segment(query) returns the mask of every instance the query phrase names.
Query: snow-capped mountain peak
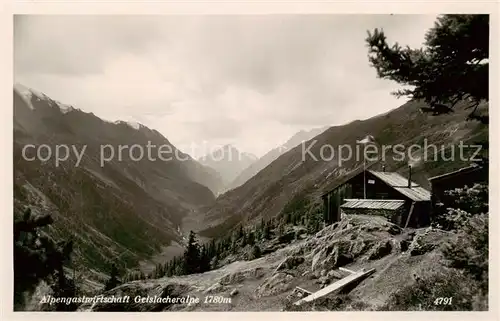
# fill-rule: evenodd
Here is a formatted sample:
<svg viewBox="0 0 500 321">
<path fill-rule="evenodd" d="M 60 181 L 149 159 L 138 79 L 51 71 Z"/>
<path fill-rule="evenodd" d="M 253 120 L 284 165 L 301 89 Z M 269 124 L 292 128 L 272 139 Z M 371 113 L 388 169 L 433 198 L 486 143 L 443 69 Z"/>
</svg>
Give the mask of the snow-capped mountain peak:
<svg viewBox="0 0 500 321">
<path fill-rule="evenodd" d="M 14 86 L 14 90 L 16 90 L 25 101 L 27 105 L 30 109 L 34 110 L 35 108 L 32 103 L 33 96 L 38 101 L 42 100 L 46 100 L 50 101 L 49 105 L 53 106 L 55 104 L 60 110 L 64 114 L 77 109 L 70 105 L 64 104 L 59 101 L 51 99 L 50 97 L 43 93 L 28 87 L 17 82 Z"/>
<path fill-rule="evenodd" d="M 17 83 L 14 86 L 14 90 L 25 100 L 26 104 L 30 109 L 34 110 L 34 107 L 31 102 L 31 99 L 33 95 L 33 91 L 29 88 L 21 84 Z"/>
</svg>

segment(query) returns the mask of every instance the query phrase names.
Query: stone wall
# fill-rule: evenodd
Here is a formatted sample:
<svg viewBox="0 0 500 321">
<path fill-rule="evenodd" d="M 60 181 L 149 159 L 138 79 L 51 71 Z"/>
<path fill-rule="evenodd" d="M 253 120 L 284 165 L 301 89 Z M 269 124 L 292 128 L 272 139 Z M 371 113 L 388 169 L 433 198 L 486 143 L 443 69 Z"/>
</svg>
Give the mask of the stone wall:
<svg viewBox="0 0 500 321">
<path fill-rule="evenodd" d="M 355 214 L 362 215 L 372 215 L 385 217 L 389 221 L 400 226 L 406 224 L 402 220 L 405 209 L 403 207 L 397 210 L 377 209 L 358 209 L 360 208 L 353 209 L 341 208 L 342 216 Z"/>
</svg>

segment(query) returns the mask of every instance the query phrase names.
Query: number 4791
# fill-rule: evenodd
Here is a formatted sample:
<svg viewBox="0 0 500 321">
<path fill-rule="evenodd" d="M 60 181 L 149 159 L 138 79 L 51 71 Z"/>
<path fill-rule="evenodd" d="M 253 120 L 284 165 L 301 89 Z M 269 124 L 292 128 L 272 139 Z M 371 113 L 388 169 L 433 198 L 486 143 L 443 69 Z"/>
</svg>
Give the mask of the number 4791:
<svg viewBox="0 0 500 321">
<path fill-rule="evenodd" d="M 435 299 L 434 304 L 437 305 L 451 305 L 452 303 L 452 297 L 439 297 Z"/>
</svg>

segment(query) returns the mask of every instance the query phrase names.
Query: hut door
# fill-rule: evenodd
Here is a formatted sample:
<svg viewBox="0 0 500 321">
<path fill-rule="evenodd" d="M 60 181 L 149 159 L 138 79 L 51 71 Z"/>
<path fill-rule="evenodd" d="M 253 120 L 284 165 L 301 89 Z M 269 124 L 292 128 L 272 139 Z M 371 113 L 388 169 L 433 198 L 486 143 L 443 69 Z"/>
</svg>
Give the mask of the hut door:
<svg viewBox="0 0 500 321">
<path fill-rule="evenodd" d="M 338 195 L 337 191 L 331 194 L 330 193 L 329 202 L 329 212 L 328 219 L 327 223 L 330 224 L 335 222 L 339 220 L 338 218 L 339 216 L 339 205 L 337 200 L 338 196 Z"/>
</svg>

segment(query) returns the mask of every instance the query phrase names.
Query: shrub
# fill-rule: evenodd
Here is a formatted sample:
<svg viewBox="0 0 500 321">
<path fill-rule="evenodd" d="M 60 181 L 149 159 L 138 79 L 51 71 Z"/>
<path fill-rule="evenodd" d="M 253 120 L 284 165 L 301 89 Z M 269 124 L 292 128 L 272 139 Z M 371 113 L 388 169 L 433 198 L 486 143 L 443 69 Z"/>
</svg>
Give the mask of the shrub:
<svg viewBox="0 0 500 321">
<path fill-rule="evenodd" d="M 250 255 L 250 259 L 256 259 L 261 257 L 262 255 L 261 249 L 256 245 L 255 244 L 252 248 Z"/>
<path fill-rule="evenodd" d="M 476 184 L 471 188 L 466 187 L 449 191 L 445 194 L 449 197 L 446 203 L 453 207 L 448 209 L 447 213 L 438 217 L 437 225 L 442 228 L 456 231 L 456 236 L 442 247 L 442 252 L 445 259 L 445 272 L 420 279 L 393 294 L 386 305 L 380 310 L 487 310 L 488 294 L 488 186 Z M 436 304 L 435 299 L 440 298 L 452 298 L 452 304 Z"/>
<path fill-rule="evenodd" d="M 488 185 L 476 184 L 470 188 L 466 186 L 462 188 L 451 190 L 445 192 L 446 198 L 445 202 L 448 207 L 444 214 L 439 215 L 433 223 L 434 226 L 441 229 L 450 230 L 457 230 L 463 227 L 464 225 L 472 216 L 488 212 Z"/>
<path fill-rule="evenodd" d="M 467 311 L 473 309 L 475 282 L 456 269 L 452 269 L 441 274 L 437 274 L 430 277 L 416 280 L 414 283 L 403 288 L 391 295 L 387 304 L 379 308 L 379 310 L 388 311 L 414 311 L 418 310 L 431 311 L 436 310 L 449 311 L 453 310 L 458 311 Z M 452 298 L 451 304 L 437 304 L 436 298 Z"/>
<path fill-rule="evenodd" d="M 416 281 L 393 294 L 386 305 L 380 310 L 487 310 L 488 294 L 488 213 L 471 216 L 465 220 L 454 239 L 443 246 L 442 250 L 447 266 L 443 273 L 433 275 Z M 452 298 L 452 304 L 436 304 L 435 299 L 440 298 Z"/>
<path fill-rule="evenodd" d="M 458 234 L 455 242 L 449 243 L 444 247 L 443 252 L 449 266 L 454 268 L 461 269 L 466 273 L 479 282 L 483 291 L 487 291 L 488 279 L 488 214 L 481 214 L 472 217 L 466 222 Z"/>
<path fill-rule="evenodd" d="M 450 200 L 449 207 L 451 208 L 460 209 L 474 215 L 476 214 L 488 212 L 488 186 L 483 184 L 474 184 L 472 187 L 464 186 L 464 188 L 460 188 L 452 190 L 446 191 L 445 194 Z"/>
</svg>

